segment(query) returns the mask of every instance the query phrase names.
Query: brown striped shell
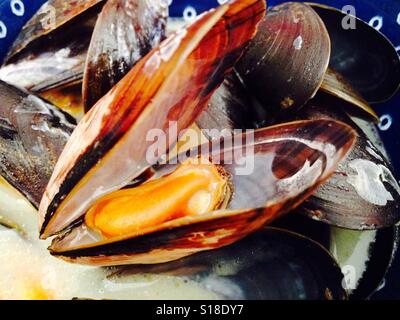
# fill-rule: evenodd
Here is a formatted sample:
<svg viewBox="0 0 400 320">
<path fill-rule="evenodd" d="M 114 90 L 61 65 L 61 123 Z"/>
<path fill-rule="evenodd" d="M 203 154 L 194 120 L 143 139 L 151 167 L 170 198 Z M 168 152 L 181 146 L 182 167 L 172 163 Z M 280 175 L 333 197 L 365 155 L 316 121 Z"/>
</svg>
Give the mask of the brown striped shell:
<svg viewBox="0 0 400 320">
<path fill-rule="evenodd" d="M 351 148 L 355 140 L 355 133 L 351 128 L 338 122 L 321 120 L 289 123 L 255 131 L 254 141 L 247 133 L 239 138 L 245 143 L 239 150 L 234 147 L 217 152 L 212 152 L 208 155 L 212 164 L 215 160 L 229 174 L 233 196 L 225 209 L 198 216 L 186 217 L 169 221 L 162 224 L 119 237 L 105 238 L 100 236 L 83 223 L 55 239 L 50 249 L 52 254 L 72 262 L 95 265 L 147 264 L 171 261 L 197 252 L 226 246 L 239 240 L 296 207 L 312 194 L 319 185 L 328 179 Z M 166 165 L 159 168 L 153 178 L 166 175 L 173 171 L 177 165 Z M 208 154 L 197 152 L 203 157 Z M 208 150 L 201 146 L 198 150 Z M 244 162 L 250 166 L 243 167 Z"/>
<path fill-rule="evenodd" d="M 211 95 L 222 82 L 226 72 L 230 71 L 250 39 L 254 36 L 257 24 L 265 13 L 265 2 L 260 0 L 248 0 L 229 3 L 205 14 L 189 27 L 171 36 L 139 62 L 122 80 L 87 113 L 74 132 L 59 160 L 41 203 L 40 210 L 41 222 L 41 236 L 45 238 L 66 228 L 83 214 L 97 198 L 121 188 L 143 172 L 158 159 L 146 159 L 147 148 L 152 144 L 143 139 L 143 132 L 156 128 L 167 131 L 172 120 L 177 122 L 178 132 L 190 126 L 205 107 Z"/>
</svg>

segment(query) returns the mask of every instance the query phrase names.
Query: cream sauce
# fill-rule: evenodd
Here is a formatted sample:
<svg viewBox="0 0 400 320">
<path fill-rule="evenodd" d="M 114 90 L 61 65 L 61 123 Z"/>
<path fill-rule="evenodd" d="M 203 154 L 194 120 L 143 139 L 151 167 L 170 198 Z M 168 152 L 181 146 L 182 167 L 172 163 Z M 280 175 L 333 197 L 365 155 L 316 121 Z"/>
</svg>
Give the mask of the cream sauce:
<svg viewBox="0 0 400 320">
<path fill-rule="evenodd" d="M 110 269 L 82 266 L 68 263 L 51 256 L 47 250 L 50 241 L 38 241 L 38 219 L 36 210 L 14 189 L 0 178 L 0 217 L 17 225 L 20 233 L 0 226 L 0 299 L 15 299 L 20 300 L 41 299 L 71 299 L 75 298 L 92 299 L 218 299 L 217 294 L 211 292 L 193 281 L 183 278 L 165 275 L 145 274 L 140 274 L 132 276 L 109 276 L 118 269 Z"/>
</svg>

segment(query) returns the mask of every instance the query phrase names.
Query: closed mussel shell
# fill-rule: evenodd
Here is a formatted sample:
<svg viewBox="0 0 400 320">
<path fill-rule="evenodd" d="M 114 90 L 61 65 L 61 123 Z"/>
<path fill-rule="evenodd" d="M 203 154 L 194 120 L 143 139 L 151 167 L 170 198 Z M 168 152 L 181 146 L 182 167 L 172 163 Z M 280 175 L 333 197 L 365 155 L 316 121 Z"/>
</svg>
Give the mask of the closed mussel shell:
<svg viewBox="0 0 400 320">
<path fill-rule="evenodd" d="M 250 44 L 247 52 L 235 67 L 238 73 L 249 90 L 260 102 L 264 107 L 268 107 L 273 110 L 280 109 L 299 108 L 315 95 L 321 84 L 330 59 L 330 39 L 323 22 L 313 9 L 306 4 L 290 2 L 279 5 L 270 9 L 258 28 L 258 32 Z"/>
</svg>

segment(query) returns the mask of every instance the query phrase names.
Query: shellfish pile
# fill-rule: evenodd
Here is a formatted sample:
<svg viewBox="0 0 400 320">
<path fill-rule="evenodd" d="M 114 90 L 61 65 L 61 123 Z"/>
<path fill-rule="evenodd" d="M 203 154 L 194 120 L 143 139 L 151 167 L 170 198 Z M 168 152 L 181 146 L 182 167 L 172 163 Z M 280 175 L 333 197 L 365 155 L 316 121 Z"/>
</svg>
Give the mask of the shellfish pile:
<svg viewBox="0 0 400 320">
<path fill-rule="evenodd" d="M 203 14 L 189 25 L 169 24 L 167 2 L 162 0 L 80 0 L 71 2 L 51 0 L 26 24 L 0 69 L 0 201 L 7 203 L 0 211 L 0 237 L 6 233 L 32 244 L 50 244 L 45 254 L 70 268 L 102 271 L 91 278 L 130 284 L 137 275 L 152 275 L 189 281 L 198 291 L 184 287 L 182 292 L 197 292 L 192 298 L 202 298 L 204 292 L 217 298 L 236 299 L 325 299 L 368 298 L 379 286 L 393 258 L 397 245 L 397 224 L 400 220 L 400 186 L 375 126 L 379 120 L 374 110 L 378 103 L 393 98 L 400 85 L 400 61 L 396 50 L 382 34 L 355 17 L 356 29 L 343 29 L 342 21 L 347 15 L 333 8 L 313 3 L 289 2 L 267 9 L 264 0 L 233 0 Z M 49 5 L 56 9 L 56 19 L 50 28 L 44 27 L 43 20 Z M 18 200 L 32 209 L 26 216 L 16 213 Z M 189 131 L 200 137 L 196 143 L 184 143 Z M 89 298 L 88 293 L 76 291 L 74 297 Z M 39 222 L 39 236 L 32 226 L 37 218 Z M 123 298 L 134 297 L 125 291 Z"/>
</svg>

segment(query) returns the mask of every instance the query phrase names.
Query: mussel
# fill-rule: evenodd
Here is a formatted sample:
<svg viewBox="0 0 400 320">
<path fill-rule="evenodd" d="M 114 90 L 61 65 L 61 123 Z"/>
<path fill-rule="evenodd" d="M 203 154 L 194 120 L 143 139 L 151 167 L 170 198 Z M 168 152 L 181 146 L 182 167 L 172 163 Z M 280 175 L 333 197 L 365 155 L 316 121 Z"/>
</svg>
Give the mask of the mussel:
<svg viewBox="0 0 400 320">
<path fill-rule="evenodd" d="M 245 143 L 241 149 L 225 148 L 219 153 L 194 153 L 198 158 L 190 158 L 182 164 L 161 166 L 150 181 L 136 187 L 115 192 L 100 199 L 86 212 L 83 223 L 55 239 L 50 249 L 52 254 L 74 262 L 102 265 L 167 262 L 197 252 L 228 245 L 240 239 L 295 207 L 313 192 L 317 186 L 328 178 L 354 142 L 353 130 L 335 122 L 318 121 L 294 123 L 263 129 L 255 133 L 254 142 L 247 142 L 249 137 L 238 137 Z M 329 129 L 329 135 L 320 131 L 325 127 Z M 254 163 L 245 163 L 253 159 Z"/>
<path fill-rule="evenodd" d="M 329 63 L 330 55 L 330 41 L 328 33 L 323 22 L 314 10 L 306 4 L 298 3 L 285 3 L 271 8 L 259 26 L 257 34 L 251 43 L 246 55 L 239 61 L 235 68 L 249 90 L 266 108 L 295 109 L 300 107 L 315 95 L 322 82 Z"/>
<path fill-rule="evenodd" d="M 66 101 L 66 96 L 60 101 L 58 92 L 67 90 L 71 87 L 80 86 L 84 76 L 83 95 L 83 105 L 88 109 L 112 87 L 139 60 L 161 41 L 165 36 L 165 28 L 168 9 L 166 2 L 162 1 L 108 1 L 105 6 L 103 1 L 80 1 L 67 3 L 56 0 L 51 0 L 27 24 L 11 50 L 6 63 L 0 70 L 0 79 L 36 92 L 71 111 L 68 105 L 75 102 L 70 100 Z M 49 13 L 49 8 L 54 8 L 57 19 L 47 26 L 42 22 Z M 81 103 L 72 110 L 77 118 L 81 118 Z M 89 85 L 91 90 L 86 90 Z"/>
<path fill-rule="evenodd" d="M 76 262 L 104 265 L 135 263 L 153 263 L 169 261 L 197 252 L 227 245 L 240 239 L 301 202 L 322 182 L 326 180 L 354 143 L 354 134 L 351 129 L 337 122 L 300 122 L 261 130 L 255 133 L 255 143 L 247 142 L 247 134 L 235 138 L 246 142 L 239 150 L 227 147 L 217 153 L 201 153 L 178 166 L 163 167 L 150 181 L 133 188 L 117 191 L 143 172 L 173 145 L 161 147 L 161 154 L 150 155 L 150 160 L 146 158 L 146 151 L 152 144 L 145 142 L 134 149 L 129 147 L 142 133 L 144 128 L 169 128 L 171 120 L 175 120 L 179 130 L 187 128 L 204 108 L 207 101 L 223 79 L 224 73 L 231 68 L 254 33 L 256 25 L 263 15 L 265 8 L 263 1 L 231 2 L 204 15 L 192 25 L 172 36 L 138 63 L 81 121 L 62 154 L 41 203 L 40 211 L 42 219 L 41 236 L 45 238 L 70 228 L 54 240 L 50 249 L 53 254 Z M 237 172 L 237 164 L 249 158 L 248 148 L 255 151 L 254 170 L 241 178 Z M 253 184 L 263 186 L 257 194 L 247 194 L 246 187 Z M 219 44 L 211 55 L 202 49 L 211 42 Z M 196 66 L 192 74 L 187 72 L 189 62 Z M 148 236 L 154 239 L 149 246 L 143 246 Z M 81 134 L 86 134 L 86 147 L 82 143 Z M 174 98 L 167 96 L 163 92 L 175 92 Z M 330 129 L 324 134 L 320 131 L 324 125 Z M 150 201 L 138 203 L 144 197 L 149 197 Z M 168 70 L 175 78 L 165 77 Z M 132 116 L 123 119 L 128 110 Z M 251 207 L 247 206 L 250 198 L 253 202 Z M 185 61 L 185 68 L 181 68 L 181 61 Z M 255 184 L 256 175 L 261 182 Z"/>
<path fill-rule="evenodd" d="M 0 81 L 0 98 L 1 102 L 0 113 L 0 174 L 13 186 L 26 196 L 29 201 L 36 207 L 38 207 L 43 194 L 59 156 L 76 125 L 75 120 L 70 116 L 54 106 L 34 95 L 22 91 L 10 85 Z"/>
<path fill-rule="evenodd" d="M 58 0 L 50 0 L 44 6 L 26 25 L 11 49 L 5 63 L 0 70 L 0 79 L 7 82 L 35 92 L 41 92 L 79 81 L 82 77 L 88 48 L 96 19 L 102 4 L 100 0 L 66 2 Z"/>
<path fill-rule="evenodd" d="M 338 169 L 330 180 L 319 189 L 303 206 L 304 211 L 315 219 L 319 219 L 337 226 L 360 230 L 381 228 L 392 226 L 400 220 L 400 187 L 395 177 L 394 171 L 390 163 L 381 152 L 376 145 L 367 135 L 344 111 L 347 107 L 339 100 L 321 94 L 303 109 L 301 118 L 318 119 L 333 119 L 346 122 L 358 131 L 358 137 L 356 145 L 345 161 L 340 164 Z"/>
<path fill-rule="evenodd" d="M 323 90 L 337 96 L 362 110 L 378 122 L 378 117 L 369 104 L 386 100 L 395 94 L 400 86 L 400 59 L 394 47 L 383 35 L 367 24 L 355 18 L 356 28 L 347 30 L 341 26 L 346 15 L 336 9 L 316 4 L 285 3 L 271 8 L 261 23 L 256 36 L 251 43 L 247 52 L 235 67 L 244 85 L 272 117 L 277 113 L 286 113 L 281 110 L 300 108 L 316 94 L 319 89 Z M 257 113 L 260 114 L 259 107 Z"/>
<path fill-rule="evenodd" d="M 342 74 L 361 96 L 369 103 L 376 103 L 385 101 L 389 99 L 397 92 L 400 87 L 400 62 L 398 54 L 396 50 L 389 40 L 381 33 L 363 21 L 355 17 L 334 8 L 319 4 L 309 3 L 322 19 L 328 31 L 332 44 L 332 50 L 330 62 L 330 68 Z M 351 23 L 349 19 L 353 19 Z"/>
<path fill-rule="evenodd" d="M 60 0 L 48 0 L 42 7 L 26 24 L 7 55 L 6 62 L 10 61 L 19 53 L 24 50 L 25 50 L 37 40 L 50 34 L 61 27 L 69 24 L 71 25 L 75 24 L 77 20 L 83 18 L 87 19 L 89 17 L 82 17 L 81 14 L 92 10 L 97 12 L 104 2 L 103 0 L 77 0 L 72 2 L 68 2 Z"/>
<path fill-rule="evenodd" d="M 287 231 L 274 228 L 262 228 L 260 231 L 233 245 L 213 251 L 202 253 L 176 261 L 159 265 L 148 265 L 128 267 L 119 271 L 109 278 L 109 281 L 120 281 L 129 282 L 129 276 L 140 274 L 148 274 L 167 275 L 181 278 L 194 283 L 215 295 L 220 299 L 240 300 L 245 299 L 271 299 L 275 300 L 279 299 L 302 300 L 306 299 L 337 300 L 345 299 L 347 295 L 342 285 L 343 281 L 343 275 L 337 263 L 327 251 L 320 245 L 303 236 Z"/>
<path fill-rule="evenodd" d="M 365 128 L 374 129 L 379 117 L 370 104 L 390 98 L 399 87 L 399 58 L 390 42 L 377 31 L 357 19 L 357 30 L 338 28 L 345 14 L 331 8 L 307 3 L 286 3 L 270 8 L 266 15 L 265 0 L 233 0 L 203 14 L 186 26 L 168 26 L 168 5 L 166 0 L 95 0 L 66 2 L 50 0 L 24 27 L 0 71 L 0 204 L 24 196 L 31 202 L 28 226 L 19 227 L 24 217 L 0 213 L 0 233 L 6 232 L 24 241 L 31 241 L 31 222 L 39 218 L 39 245 L 54 262 L 74 268 L 63 261 L 86 265 L 116 268 L 94 268 L 106 284 L 130 283 L 135 276 L 168 277 L 197 287 L 197 294 L 227 299 L 325 299 L 368 298 L 381 283 L 397 249 L 398 232 L 394 225 L 400 221 L 400 187 L 379 137 L 372 137 Z M 49 8 L 56 11 L 55 19 L 47 28 L 43 21 Z M 373 84 L 365 76 L 365 71 L 373 74 Z M 375 50 L 378 43 L 383 51 Z"/>
<path fill-rule="evenodd" d="M 386 229 L 362 231 L 345 229 L 328 225 L 321 222 L 309 219 L 297 212 L 295 212 L 273 223 L 274 227 L 282 228 L 301 234 L 310 238 L 324 246 L 337 260 L 344 276 L 342 285 L 346 290 L 350 299 L 368 299 L 378 290 L 384 285 L 385 277 L 392 263 L 397 250 L 399 239 L 399 232 L 397 227 L 385 228 Z"/>
<path fill-rule="evenodd" d="M 168 6 L 166 1 L 162 0 L 140 0 L 111 0 L 106 3 L 97 20 L 87 57 L 83 83 L 83 100 L 86 112 L 101 98 L 142 58 L 165 38 L 166 21 L 168 14 Z"/>
</svg>

